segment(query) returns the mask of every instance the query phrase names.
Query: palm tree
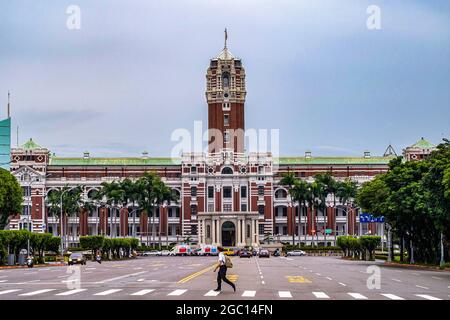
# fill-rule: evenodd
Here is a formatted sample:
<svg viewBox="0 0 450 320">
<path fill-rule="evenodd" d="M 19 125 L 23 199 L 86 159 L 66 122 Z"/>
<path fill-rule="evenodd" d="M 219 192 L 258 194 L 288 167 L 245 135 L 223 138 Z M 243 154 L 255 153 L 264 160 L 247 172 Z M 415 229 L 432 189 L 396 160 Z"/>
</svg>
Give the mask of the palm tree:
<svg viewBox="0 0 450 320">
<path fill-rule="evenodd" d="M 300 180 L 296 180 L 294 186 L 290 189 L 290 193 L 293 200 L 297 202 L 298 202 L 299 222 L 298 238 L 299 242 L 299 246 L 300 246 L 301 240 L 300 241 L 301 233 L 301 215 L 302 217 L 301 211 L 303 211 L 306 206 L 308 198 L 308 184 L 306 181 L 299 179 Z M 305 243 L 306 245 L 306 241 L 305 239 Z M 305 236 L 306 238 L 306 233 Z"/>
<path fill-rule="evenodd" d="M 110 183 L 104 182 L 100 185 L 102 186 L 101 193 L 106 199 L 106 203 L 110 208 L 114 216 L 114 219 L 111 219 L 110 230 L 110 237 L 113 233 L 116 237 L 116 211 L 123 200 L 123 196 L 124 192 L 121 188 L 118 182 L 114 181 Z M 114 232 L 112 231 L 114 227 Z"/>
<path fill-rule="evenodd" d="M 347 207 L 347 234 L 349 233 L 348 230 L 348 214 L 349 208 L 357 194 L 357 183 L 351 179 L 347 179 L 338 185 L 340 186 L 336 192 L 336 196 L 337 196 L 340 202 L 340 203 Z"/>
<path fill-rule="evenodd" d="M 315 176 L 315 181 L 317 181 L 323 185 L 324 187 L 323 191 L 323 195 L 325 199 L 325 201 L 329 194 L 333 196 L 333 208 L 337 207 L 336 206 L 336 193 L 340 185 L 332 176 L 330 172 L 325 172 L 327 173 L 320 173 Z M 325 237 L 325 244 L 326 242 L 326 233 L 324 233 Z M 334 224 L 336 223 L 336 219 L 334 217 Z M 335 224 L 333 228 L 335 229 Z M 327 216 L 327 220 L 328 222 L 328 218 Z M 335 232 L 335 236 L 336 238 L 336 234 Z"/>
<path fill-rule="evenodd" d="M 292 200 L 292 196 L 291 191 L 297 180 L 294 173 L 292 172 L 287 172 L 289 173 L 284 174 L 281 180 L 280 179 L 280 184 L 287 187 L 289 195 L 291 195 L 290 196 Z M 292 220 L 292 244 L 295 245 L 295 228 L 296 230 L 295 212 L 294 212 Z M 289 204 L 287 205 L 292 205 L 291 199 Z M 299 243 L 300 245 L 300 240 Z"/>
</svg>

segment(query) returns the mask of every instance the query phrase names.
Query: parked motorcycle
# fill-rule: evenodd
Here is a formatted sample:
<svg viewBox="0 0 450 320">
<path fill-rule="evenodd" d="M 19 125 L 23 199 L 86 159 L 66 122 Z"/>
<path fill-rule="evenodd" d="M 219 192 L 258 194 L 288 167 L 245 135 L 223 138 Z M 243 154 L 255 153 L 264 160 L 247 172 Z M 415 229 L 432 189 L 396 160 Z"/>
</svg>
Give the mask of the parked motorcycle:
<svg viewBox="0 0 450 320">
<path fill-rule="evenodd" d="M 97 255 L 96 257 L 96 261 L 100 264 L 101 264 L 101 255 Z"/>
</svg>

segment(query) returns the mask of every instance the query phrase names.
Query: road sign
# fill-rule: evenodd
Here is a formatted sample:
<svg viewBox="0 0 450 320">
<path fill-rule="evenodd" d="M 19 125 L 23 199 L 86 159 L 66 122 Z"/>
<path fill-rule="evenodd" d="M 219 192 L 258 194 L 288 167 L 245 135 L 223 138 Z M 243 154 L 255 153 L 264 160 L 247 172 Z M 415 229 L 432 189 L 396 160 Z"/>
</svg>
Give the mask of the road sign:
<svg viewBox="0 0 450 320">
<path fill-rule="evenodd" d="M 332 229 L 325 229 L 325 234 L 331 234 L 332 233 Z"/>
</svg>

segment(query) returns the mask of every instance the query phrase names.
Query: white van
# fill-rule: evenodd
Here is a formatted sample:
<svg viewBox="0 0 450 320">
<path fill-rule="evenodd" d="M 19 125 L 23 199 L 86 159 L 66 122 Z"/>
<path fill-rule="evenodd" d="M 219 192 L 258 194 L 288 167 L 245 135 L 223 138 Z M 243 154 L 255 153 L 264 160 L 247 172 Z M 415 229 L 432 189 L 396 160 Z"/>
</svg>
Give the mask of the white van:
<svg viewBox="0 0 450 320">
<path fill-rule="evenodd" d="M 183 244 L 182 245 L 178 245 L 173 248 L 171 254 L 171 255 L 180 256 L 185 256 L 190 255 L 191 249 L 189 245 Z"/>
</svg>

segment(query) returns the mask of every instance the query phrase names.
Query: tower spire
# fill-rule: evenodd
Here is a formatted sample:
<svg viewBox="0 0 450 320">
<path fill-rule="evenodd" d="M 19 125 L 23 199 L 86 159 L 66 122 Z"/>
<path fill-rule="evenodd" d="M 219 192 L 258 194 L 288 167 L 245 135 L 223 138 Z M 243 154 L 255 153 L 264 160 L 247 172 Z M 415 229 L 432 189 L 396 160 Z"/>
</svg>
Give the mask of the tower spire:
<svg viewBox="0 0 450 320">
<path fill-rule="evenodd" d="M 8 90 L 8 96 L 7 111 L 7 118 L 10 118 L 10 93 Z"/>
<path fill-rule="evenodd" d="M 224 49 L 228 48 L 227 47 L 227 39 L 228 37 L 227 32 L 227 28 L 225 28 L 224 33 Z"/>
</svg>

